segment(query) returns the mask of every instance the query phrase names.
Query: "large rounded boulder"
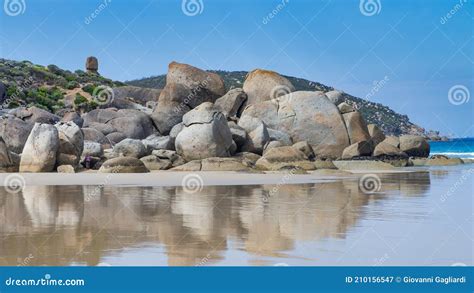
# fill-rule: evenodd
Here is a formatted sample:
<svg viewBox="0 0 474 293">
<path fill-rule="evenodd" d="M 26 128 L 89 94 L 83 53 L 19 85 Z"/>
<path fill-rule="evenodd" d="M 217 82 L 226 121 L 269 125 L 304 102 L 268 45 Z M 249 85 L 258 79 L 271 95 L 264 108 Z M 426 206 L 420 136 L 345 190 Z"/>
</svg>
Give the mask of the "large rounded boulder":
<svg viewBox="0 0 474 293">
<path fill-rule="evenodd" d="M 196 106 L 208 99 L 212 99 L 214 101 L 226 93 L 224 82 L 220 76 L 214 73 L 208 72 L 192 66 L 175 62 L 169 63 L 168 72 L 166 78 L 166 83 L 171 84 L 175 83 L 183 85 L 191 89 L 195 89 L 197 93 L 196 94 L 195 99 L 203 98 L 205 100 L 200 100 L 190 101 L 192 105 Z M 204 96 L 198 92 L 200 88 L 204 90 L 208 96 Z"/>
<path fill-rule="evenodd" d="M 337 106 L 343 102 L 344 102 L 345 99 L 344 94 L 343 92 L 337 90 L 333 90 L 325 93 L 329 100 Z"/>
<path fill-rule="evenodd" d="M 0 171 L 3 172 L 8 172 L 17 171 L 15 167 L 16 167 L 13 159 L 4 140 L 0 137 Z"/>
<path fill-rule="evenodd" d="M 243 106 L 247 98 L 247 94 L 240 88 L 233 88 L 223 96 L 216 100 L 215 105 L 216 108 L 223 113 L 226 117 L 230 117 L 239 116 L 243 110 Z"/>
<path fill-rule="evenodd" d="M 212 157 L 227 157 L 231 155 L 233 145 L 232 135 L 224 115 L 213 107 L 212 103 L 204 103 L 183 116 L 183 128 L 176 137 L 175 144 L 177 153 L 182 156 L 187 161 L 207 158 Z"/>
<path fill-rule="evenodd" d="M 208 72 L 192 66 L 175 62 L 171 62 L 169 66 L 166 78 L 166 85 L 159 97 L 157 106 L 151 116 L 160 133 L 164 135 L 168 134 L 173 126 L 180 123 L 184 114 L 204 102 L 215 102 L 218 98 L 223 96 L 226 92 L 224 83 L 221 77 L 214 73 Z"/>
<path fill-rule="evenodd" d="M 63 118 L 62 116 L 61 122 L 67 122 L 71 121 L 75 123 L 78 126 L 82 128 L 84 121 L 80 115 L 75 111 L 69 111 L 65 113 L 64 112 Z"/>
<path fill-rule="evenodd" d="M 34 106 L 28 108 L 24 107 L 20 107 L 13 110 L 10 113 L 26 122 L 33 124 L 36 123 L 41 123 L 54 124 L 60 121 L 60 117 L 45 110 Z"/>
<path fill-rule="evenodd" d="M 293 141 L 307 141 L 312 147 L 315 153 L 318 157 L 331 158 L 337 158 L 341 156 L 344 149 L 350 144 L 346 128 L 342 117 L 338 109 L 325 95 L 320 92 L 298 91 L 280 97 L 276 99 L 249 106 L 243 112 L 239 125 L 242 126 L 244 121 L 255 121 L 247 117 L 261 119 L 269 128 L 281 131 L 290 135 Z"/>
<path fill-rule="evenodd" d="M 144 163 L 138 159 L 133 157 L 119 157 L 113 158 L 108 160 L 103 163 L 99 170 L 100 173 L 145 173 L 149 172 Z"/>
<path fill-rule="evenodd" d="M 295 89 L 291 82 L 286 78 L 282 76 L 275 72 L 261 69 L 257 69 L 249 72 L 243 85 L 243 89 L 247 96 L 247 101 L 246 105 L 252 105 L 260 103 L 266 101 L 278 98 L 278 97 L 289 93 L 295 91 Z"/>
<path fill-rule="evenodd" d="M 370 141 L 371 137 L 368 130 L 367 125 L 364 119 L 360 113 L 356 111 L 352 112 L 343 114 L 343 116 L 351 144 L 353 144 L 364 141 Z"/>
<path fill-rule="evenodd" d="M 121 102 L 122 101 L 131 101 L 140 104 L 144 106 L 149 101 L 157 101 L 160 94 L 162 90 L 160 89 L 148 88 L 132 86 L 123 86 L 119 87 L 113 88 L 114 102 L 117 101 Z"/>
<path fill-rule="evenodd" d="M 160 96 L 159 101 L 152 114 L 151 117 L 160 133 L 165 135 L 169 133 L 173 127 L 181 122 L 183 115 L 193 108 L 185 102 L 192 97 L 191 90 L 181 84 L 167 84 Z"/>
<path fill-rule="evenodd" d="M 400 150 L 404 152 L 409 156 L 416 157 L 428 157 L 430 152 L 430 146 L 426 139 L 420 136 L 412 135 L 404 135 L 400 136 Z"/>
<path fill-rule="evenodd" d="M 114 146 L 113 151 L 115 153 L 122 156 L 125 156 L 137 158 L 141 158 L 149 154 L 149 152 L 146 147 L 140 140 L 130 139 L 129 140 L 128 138 L 123 140 Z"/>
<path fill-rule="evenodd" d="M 34 125 L 24 121 L 11 115 L 6 115 L 1 117 L 0 118 L 0 135 L 4 140 L 9 150 L 18 154 L 22 153 L 24 146 Z"/>
<path fill-rule="evenodd" d="M 69 165 L 76 166 L 79 162 L 81 156 L 83 152 L 84 144 L 84 136 L 82 130 L 74 122 L 70 121 L 71 122 L 60 122 L 55 125 L 58 131 L 59 139 L 59 147 L 57 155 L 57 165 Z"/>
<path fill-rule="evenodd" d="M 53 171 L 56 164 L 57 151 L 58 151 L 60 145 L 58 131 L 54 125 L 36 123 L 35 124 L 27 140 L 22 154 L 19 168 L 20 172 L 49 172 Z"/>
<path fill-rule="evenodd" d="M 373 124 L 369 124 L 368 126 L 367 124 L 368 131 L 374 144 L 374 145 L 378 145 L 380 142 L 384 141 L 386 137 L 383 132 L 377 125 Z"/>
<path fill-rule="evenodd" d="M 113 132 L 103 133 L 105 135 L 114 132 L 118 132 L 122 133 L 129 138 L 138 139 L 143 139 L 156 132 L 156 130 L 150 117 L 146 114 L 138 110 L 132 109 L 123 109 L 119 110 L 112 108 L 107 109 L 99 109 L 93 110 L 83 116 L 85 128 L 97 127 L 98 125 L 102 125 L 101 130 L 104 130 L 107 125 Z"/>
</svg>

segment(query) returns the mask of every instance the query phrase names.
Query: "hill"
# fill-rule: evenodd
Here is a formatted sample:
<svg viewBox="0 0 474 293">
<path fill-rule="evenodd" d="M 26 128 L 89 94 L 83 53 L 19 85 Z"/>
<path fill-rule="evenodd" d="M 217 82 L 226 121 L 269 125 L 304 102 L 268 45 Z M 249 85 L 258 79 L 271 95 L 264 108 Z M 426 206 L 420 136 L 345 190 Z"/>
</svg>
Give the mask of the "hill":
<svg viewBox="0 0 474 293">
<path fill-rule="evenodd" d="M 99 106 L 91 98 L 94 91 L 100 86 L 119 87 L 127 84 L 145 88 L 155 88 L 160 89 L 164 87 L 166 82 L 166 76 L 162 75 L 125 82 L 114 81 L 99 75 L 79 70 L 74 71 L 64 70 L 55 65 L 42 66 L 34 64 L 28 61 L 16 61 L 4 59 L 0 59 L 0 109 L 15 108 L 19 106 L 36 106 L 54 113 L 59 112 L 66 108 L 73 108 L 83 111 L 89 111 Z M 411 122 L 407 116 L 397 113 L 386 106 L 346 94 L 345 97 L 347 102 L 357 108 L 362 114 L 368 123 L 377 124 L 385 133 L 394 135 L 409 134 L 425 135 L 436 132 L 425 133 L 424 129 Z M 220 75 L 223 79 L 227 89 L 242 87 L 247 73 L 243 71 L 211 71 Z M 317 90 L 327 92 L 334 88 L 319 83 L 296 77 L 286 76 L 293 84 L 297 90 L 307 90 L 312 91 Z"/>
<path fill-rule="evenodd" d="M 421 127 L 411 122 L 408 116 L 398 113 L 386 106 L 350 95 L 346 93 L 345 96 L 346 102 L 357 108 L 362 114 L 368 123 L 372 123 L 378 125 L 385 133 L 394 135 L 409 134 L 426 135 L 425 130 Z M 212 72 L 219 74 L 223 79 L 227 89 L 236 88 L 241 88 L 248 72 L 244 71 L 219 71 L 209 70 Z M 289 79 L 298 91 L 321 91 L 326 92 L 335 89 L 323 84 L 296 77 L 284 76 Z M 160 75 L 151 77 L 124 82 L 130 85 L 141 87 L 154 88 L 164 88 L 166 81 L 166 75 Z"/>
<path fill-rule="evenodd" d="M 95 89 L 100 86 L 107 86 L 114 87 L 124 85 L 123 83 L 108 79 L 96 74 L 92 74 L 81 70 L 77 70 L 73 72 L 61 69 L 55 65 L 51 65 L 45 66 L 34 64 L 28 61 L 15 61 L 0 58 L 0 86 L 4 89 L 0 89 L 0 97 L 1 109 L 15 108 L 19 106 L 36 106 L 54 113 L 63 109 L 68 103 L 78 108 L 92 109 L 98 105 L 86 98 L 91 96 Z"/>
</svg>

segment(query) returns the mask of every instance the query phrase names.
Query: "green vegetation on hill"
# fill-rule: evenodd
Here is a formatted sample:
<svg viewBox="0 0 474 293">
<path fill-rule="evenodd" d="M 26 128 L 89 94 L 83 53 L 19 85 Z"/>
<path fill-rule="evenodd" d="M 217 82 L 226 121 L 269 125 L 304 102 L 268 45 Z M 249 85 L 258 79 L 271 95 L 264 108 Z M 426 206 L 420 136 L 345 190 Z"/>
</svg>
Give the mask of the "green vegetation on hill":
<svg viewBox="0 0 474 293">
<path fill-rule="evenodd" d="M 424 129 L 410 122 L 408 116 L 397 113 L 388 107 L 381 104 L 373 102 L 346 94 L 345 96 L 346 102 L 357 108 L 362 114 L 368 123 L 372 123 L 377 125 L 387 134 L 399 135 L 402 134 L 415 134 L 424 135 Z M 210 71 L 216 73 L 222 77 L 227 89 L 237 88 L 241 88 L 248 72 L 244 71 Z M 291 81 L 297 91 L 320 91 L 327 92 L 333 90 L 334 88 L 315 82 L 300 78 L 285 76 Z M 163 88 L 166 83 L 166 75 L 160 75 L 126 82 L 127 84 L 135 86 L 151 88 Z"/>
<path fill-rule="evenodd" d="M 64 99 L 67 91 L 81 88 L 85 92 L 92 94 L 95 88 L 100 85 L 112 86 L 118 86 L 123 85 L 123 83 L 110 80 L 99 75 L 87 73 L 81 70 L 73 72 L 61 69 L 55 65 L 42 66 L 34 64 L 28 61 L 16 61 L 0 59 L 0 81 L 6 86 L 6 99 L 2 102 L 2 108 L 14 108 L 20 106 L 36 106 L 52 112 L 56 112 L 64 108 Z M 87 106 L 87 108 L 96 107 L 93 102 L 85 100 L 82 104 L 76 106 Z"/>
<path fill-rule="evenodd" d="M 94 101 L 86 98 L 87 95 L 93 95 L 95 89 L 99 86 L 108 86 L 113 87 L 122 86 L 127 84 L 147 88 L 164 88 L 166 81 L 166 75 L 162 75 L 130 81 L 125 83 L 110 80 L 99 75 L 77 70 L 73 72 L 61 69 L 57 65 L 40 66 L 27 61 L 13 61 L 0 58 L 0 82 L 6 86 L 6 96 L 0 101 L 1 105 L 0 109 L 13 108 L 20 106 L 36 106 L 54 112 L 70 107 L 83 111 L 89 111 L 98 107 Z M 399 114 L 386 106 L 346 94 L 345 96 L 346 102 L 358 108 L 368 123 L 376 124 L 387 134 L 399 135 L 409 133 L 423 135 L 425 130 L 412 123 L 406 115 Z M 242 87 L 247 74 L 245 71 L 210 71 L 220 75 L 223 79 L 227 89 Z M 286 76 L 298 90 L 321 91 L 326 92 L 334 88 L 318 83 L 299 78 Z M 68 94 L 70 98 L 69 102 L 65 102 Z"/>
</svg>

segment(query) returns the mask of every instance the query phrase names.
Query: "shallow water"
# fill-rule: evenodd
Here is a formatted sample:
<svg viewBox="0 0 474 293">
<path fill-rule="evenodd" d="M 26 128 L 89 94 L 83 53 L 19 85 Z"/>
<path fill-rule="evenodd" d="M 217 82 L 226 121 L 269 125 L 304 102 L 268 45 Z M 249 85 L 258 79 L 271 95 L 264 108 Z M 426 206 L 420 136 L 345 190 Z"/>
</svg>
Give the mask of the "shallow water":
<svg viewBox="0 0 474 293">
<path fill-rule="evenodd" d="M 27 186 L 20 193 L 12 194 L 1 188 L 0 193 L 0 265 L 152 265 L 156 266 L 177 265 L 312 265 L 473 265 L 473 183 L 474 173 L 471 165 L 433 169 L 429 172 L 379 175 L 382 189 L 375 194 L 366 194 L 360 189 L 358 178 L 344 179 L 318 184 L 204 187 L 201 191 L 190 193 L 179 187 L 53 186 Z"/>
</svg>

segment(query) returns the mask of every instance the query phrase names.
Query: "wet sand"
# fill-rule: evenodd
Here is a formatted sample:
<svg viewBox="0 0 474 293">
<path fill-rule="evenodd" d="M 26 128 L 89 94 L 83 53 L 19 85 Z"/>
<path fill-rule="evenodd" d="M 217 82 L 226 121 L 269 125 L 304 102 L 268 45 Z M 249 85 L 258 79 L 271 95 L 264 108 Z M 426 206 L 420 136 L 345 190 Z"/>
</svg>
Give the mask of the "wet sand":
<svg viewBox="0 0 474 293">
<path fill-rule="evenodd" d="M 205 186 L 181 186 L 181 180 L 190 173 L 115 174 L 105 186 L 73 184 L 100 182 L 105 174 L 25 174 L 27 185 L 15 194 L 0 188 L 0 265 L 61 265 L 162 266 L 173 265 L 192 266 L 235 265 L 242 266 L 265 265 L 315 266 L 328 265 L 473 265 L 473 174 L 467 165 L 442 168 L 431 168 L 429 172 L 395 173 L 379 173 L 380 189 L 373 193 L 365 193 L 360 186 L 361 173 L 356 175 L 345 173 L 293 175 L 286 182 L 280 174 L 201 173 Z M 62 178 L 62 185 L 51 186 L 58 178 Z M 229 181 L 224 185 L 217 185 L 224 178 Z"/>
<path fill-rule="evenodd" d="M 25 185 L 103 185 L 107 186 L 112 185 L 147 186 L 180 186 L 185 178 L 194 175 L 198 175 L 202 180 L 202 186 L 219 185 L 245 185 L 268 184 L 298 184 L 324 182 L 328 180 L 335 180 L 360 176 L 361 173 L 374 173 L 372 174 L 427 172 L 426 169 L 404 168 L 400 168 L 395 170 L 372 170 L 368 171 L 358 170 L 352 172 L 348 172 L 337 170 L 318 170 L 304 174 L 291 173 L 290 171 L 259 173 L 250 173 L 223 171 L 180 172 L 166 171 L 157 171 L 149 173 L 105 174 L 92 171 L 71 174 L 65 173 L 0 173 L 0 186 L 6 185 L 8 176 L 21 176 L 25 181 Z"/>
</svg>

